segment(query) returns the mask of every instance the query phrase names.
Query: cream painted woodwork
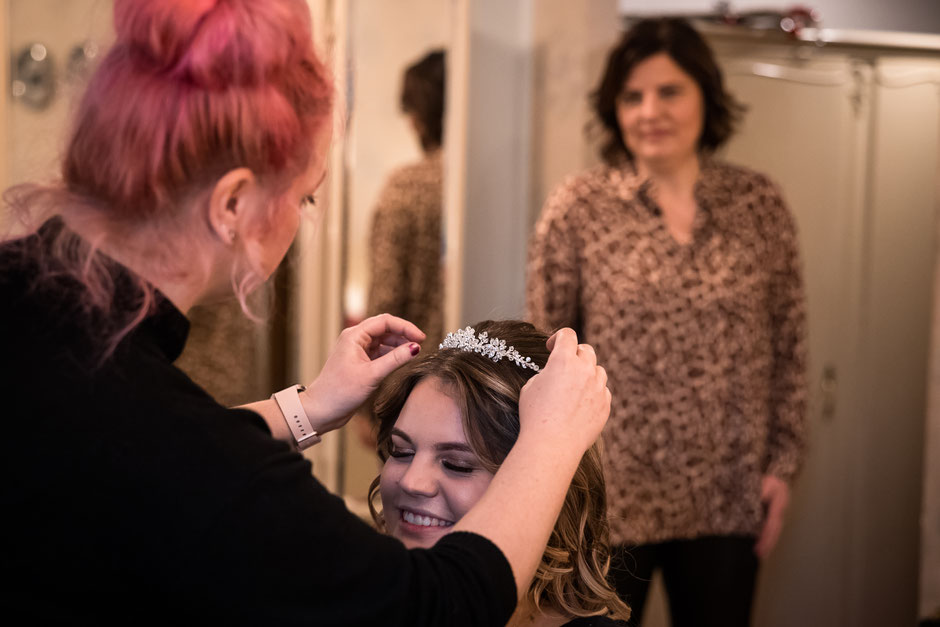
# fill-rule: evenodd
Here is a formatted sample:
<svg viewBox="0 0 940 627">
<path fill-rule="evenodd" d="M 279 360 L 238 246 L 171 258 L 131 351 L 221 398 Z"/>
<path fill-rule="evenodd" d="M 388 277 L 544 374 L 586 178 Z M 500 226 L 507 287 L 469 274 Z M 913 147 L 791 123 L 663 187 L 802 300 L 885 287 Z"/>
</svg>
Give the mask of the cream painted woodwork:
<svg viewBox="0 0 940 627">
<path fill-rule="evenodd" d="M 853 262 L 860 254 L 855 245 L 861 234 L 863 181 L 859 171 L 859 150 L 864 151 L 867 129 L 862 102 L 854 98 L 869 76 L 860 68 L 853 68 L 849 58 L 832 58 L 811 67 L 790 68 L 786 59 L 772 62 L 787 78 L 767 78 L 754 75 L 747 64 L 759 62 L 737 57 L 726 68 L 730 90 L 749 106 L 745 124 L 727 150 L 727 158 L 766 173 L 780 184 L 798 224 L 806 289 L 809 337 L 809 448 L 803 473 L 795 488 L 785 534 L 762 571 L 757 608 L 758 624 L 844 624 L 842 602 L 847 581 L 843 571 L 847 547 L 840 540 L 846 525 L 846 474 L 849 449 L 842 445 L 850 435 L 854 407 L 839 394 L 851 389 L 857 378 L 853 350 L 858 324 L 858 280 L 852 280 Z M 827 391 L 823 393 L 822 380 L 828 376 Z M 794 596 L 806 602 L 792 603 Z M 786 595 L 773 593 L 786 588 Z"/>
<path fill-rule="evenodd" d="M 807 294 L 810 359 L 809 449 L 804 469 L 795 488 L 786 528 L 775 552 L 763 566 L 755 613 L 755 625 L 866 625 L 915 624 L 917 615 L 919 524 L 932 278 L 936 244 L 937 170 L 940 136 L 940 55 L 856 46 L 827 46 L 757 43 L 713 36 L 731 91 L 750 107 L 742 128 L 724 153 L 728 159 L 767 173 L 781 185 L 798 223 Z"/>
<path fill-rule="evenodd" d="M 918 598 L 918 559 L 925 557 L 919 542 L 921 512 L 936 506 L 940 493 L 922 501 L 928 354 L 930 342 L 932 291 L 937 238 L 938 178 L 940 171 L 940 53 L 928 59 L 912 55 L 882 55 L 875 62 L 870 169 L 870 203 L 866 245 L 868 263 L 862 311 L 866 313 L 859 358 L 865 368 L 859 415 L 868 417 L 857 428 L 853 507 L 849 514 L 857 533 L 854 538 L 849 621 L 858 625 L 912 624 Z M 929 610 L 921 607 L 921 618 Z"/>
<path fill-rule="evenodd" d="M 342 311 L 343 208 L 346 202 L 343 165 L 344 153 L 341 139 L 344 128 L 342 113 L 334 115 L 333 142 L 326 179 L 317 193 L 317 214 L 303 220 L 287 262 L 290 268 L 289 304 L 287 346 L 288 377 L 294 381 L 307 383 L 313 380 L 322 367 L 341 329 Z M 333 72 L 335 84 L 334 107 L 336 112 L 346 111 L 346 74 L 342 70 L 346 65 L 345 31 L 348 18 L 348 3 L 344 0 L 308 0 L 312 17 L 316 50 Z M 312 462 L 314 475 L 331 491 L 338 492 L 342 483 L 342 437 L 335 432 L 325 436 L 320 444 L 307 449 L 304 453 Z"/>
<path fill-rule="evenodd" d="M 5 97 L 0 97 L 0 189 L 6 189 L 8 178 L 8 161 L 9 157 L 8 142 L 8 114 L 9 100 Z M 9 0 L 0 0 L 0 50 L 9 50 L 8 40 L 9 20 Z M 0 62 L 0 85 L 5 90 L 10 83 L 9 69 L 10 64 L 6 62 Z M 8 225 L 9 218 L 4 211 L 0 216 L 0 233 L 4 233 Z"/>
</svg>

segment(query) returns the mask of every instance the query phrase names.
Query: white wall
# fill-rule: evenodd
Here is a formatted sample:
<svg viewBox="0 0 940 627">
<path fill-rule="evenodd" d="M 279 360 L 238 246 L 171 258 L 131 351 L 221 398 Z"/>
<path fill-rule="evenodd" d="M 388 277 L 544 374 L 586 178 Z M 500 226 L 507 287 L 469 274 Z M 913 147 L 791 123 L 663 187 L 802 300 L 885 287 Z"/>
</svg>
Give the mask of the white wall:
<svg viewBox="0 0 940 627">
<path fill-rule="evenodd" d="M 940 2 L 936 0 L 894 0 L 890 2 L 883 0 L 810 0 L 802 3 L 819 11 L 822 18 L 822 26 L 827 28 L 940 33 Z M 713 0 L 618 0 L 619 9 L 622 14 L 701 13 L 713 11 L 716 4 Z M 732 11 L 741 11 L 790 7 L 797 3 L 777 0 L 737 0 L 730 3 Z"/>
</svg>

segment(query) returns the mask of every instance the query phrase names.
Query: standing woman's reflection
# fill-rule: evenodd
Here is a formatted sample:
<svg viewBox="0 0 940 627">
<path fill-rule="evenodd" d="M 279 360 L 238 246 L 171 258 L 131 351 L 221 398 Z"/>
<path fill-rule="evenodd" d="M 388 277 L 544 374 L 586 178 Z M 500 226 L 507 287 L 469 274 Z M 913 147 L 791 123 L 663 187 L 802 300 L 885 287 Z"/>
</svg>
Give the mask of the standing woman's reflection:
<svg viewBox="0 0 940 627">
<path fill-rule="evenodd" d="M 682 19 L 655 19 L 636 23 L 611 53 L 592 105 L 607 136 L 603 166 L 568 180 L 549 197 L 530 246 L 527 304 L 530 319 L 545 328 L 573 325 L 596 347 L 599 361 L 609 369 L 613 403 L 610 424 L 604 433 L 612 540 L 620 545 L 623 569 L 614 573 L 617 585 L 639 625 L 652 572 L 662 569 L 674 625 L 748 625 L 759 561 L 775 544 L 804 445 L 805 397 L 804 303 L 794 223 L 777 187 L 763 175 L 716 160 L 712 155 L 730 136 L 740 107 L 724 89 L 722 76 L 704 39 Z"/>
<path fill-rule="evenodd" d="M 436 50 L 409 66 L 404 74 L 401 96 L 401 109 L 408 117 L 425 154 L 419 162 L 402 167 L 392 173 L 383 190 L 374 211 L 370 243 L 371 257 L 371 283 L 367 305 L 368 315 L 390 313 L 412 321 L 427 334 L 427 345 L 436 346 L 442 338 L 443 320 L 442 241 L 442 161 L 441 154 L 445 90 L 445 52 Z"/>
</svg>

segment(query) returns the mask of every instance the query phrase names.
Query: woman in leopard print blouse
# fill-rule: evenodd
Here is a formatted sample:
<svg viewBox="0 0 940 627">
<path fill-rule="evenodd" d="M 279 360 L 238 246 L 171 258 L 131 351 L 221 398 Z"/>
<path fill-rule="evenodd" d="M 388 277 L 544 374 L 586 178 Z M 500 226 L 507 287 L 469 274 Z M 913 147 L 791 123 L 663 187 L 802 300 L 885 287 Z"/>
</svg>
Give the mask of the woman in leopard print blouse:
<svg viewBox="0 0 940 627">
<path fill-rule="evenodd" d="M 599 361 L 608 369 L 613 396 L 612 415 L 604 434 L 612 540 L 621 546 L 616 582 L 640 625 L 649 579 L 655 569 L 662 568 L 674 625 L 748 625 L 759 560 L 771 550 L 780 531 L 792 481 L 800 465 L 805 439 L 805 312 L 794 222 L 776 186 L 761 174 L 716 160 L 712 155 L 730 136 L 741 107 L 724 90 L 721 74 L 705 41 L 682 19 L 657 19 L 638 22 L 610 54 L 606 71 L 593 98 L 594 109 L 608 137 L 603 166 L 571 178 L 549 197 L 532 239 L 529 253 L 527 303 L 529 319 L 546 330 L 569 325 L 596 348 Z"/>
</svg>

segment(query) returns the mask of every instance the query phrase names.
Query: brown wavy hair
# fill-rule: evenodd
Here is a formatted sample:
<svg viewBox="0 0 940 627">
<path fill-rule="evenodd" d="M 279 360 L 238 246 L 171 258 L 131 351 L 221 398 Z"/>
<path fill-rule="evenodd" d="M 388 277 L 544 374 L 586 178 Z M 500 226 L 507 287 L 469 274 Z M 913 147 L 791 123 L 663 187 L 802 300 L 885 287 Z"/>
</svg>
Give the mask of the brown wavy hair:
<svg viewBox="0 0 940 627">
<path fill-rule="evenodd" d="M 632 160 L 632 155 L 626 145 L 617 118 L 617 101 L 633 69 L 644 60 L 659 53 L 665 53 L 697 83 L 703 95 L 704 111 L 704 123 L 697 147 L 704 152 L 714 152 L 731 137 L 746 108 L 725 89 L 722 73 L 707 42 L 685 19 L 673 17 L 641 19 L 625 32 L 616 46 L 611 50 L 600 82 L 590 96 L 590 104 L 596 119 L 593 128 L 599 127 L 606 138 L 599 152 L 607 164 L 615 164 L 625 159 Z"/>
<path fill-rule="evenodd" d="M 389 457 L 391 432 L 410 393 L 422 379 L 436 377 L 458 406 L 469 445 L 487 470 L 495 473 L 519 436 L 518 402 L 522 387 L 536 373 L 505 359 L 496 362 L 476 353 L 455 349 L 442 349 L 421 356 L 396 371 L 380 387 L 373 410 L 378 426 L 378 453 L 383 462 Z M 596 443 L 584 455 L 577 469 L 526 598 L 538 610 L 548 608 L 572 616 L 606 615 L 623 620 L 629 619 L 630 609 L 619 597 L 606 578 L 610 563 L 609 530 L 607 521 L 605 483 L 599 450 Z M 476 331 L 504 341 L 540 367 L 544 367 L 549 355 L 546 343 L 548 336 L 529 323 L 518 321 L 486 321 L 473 325 Z M 380 529 L 385 530 L 384 520 L 375 503 L 379 490 L 378 476 L 369 487 L 369 505 L 373 518 Z"/>
<path fill-rule="evenodd" d="M 409 66 L 403 76 L 400 103 L 401 109 L 404 113 L 412 115 L 419 121 L 419 137 L 423 150 L 427 152 L 440 147 L 443 142 L 443 128 L 445 108 L 446 70 L 446 53 L 442 50 L 433 50 Z"/>
</svg>

